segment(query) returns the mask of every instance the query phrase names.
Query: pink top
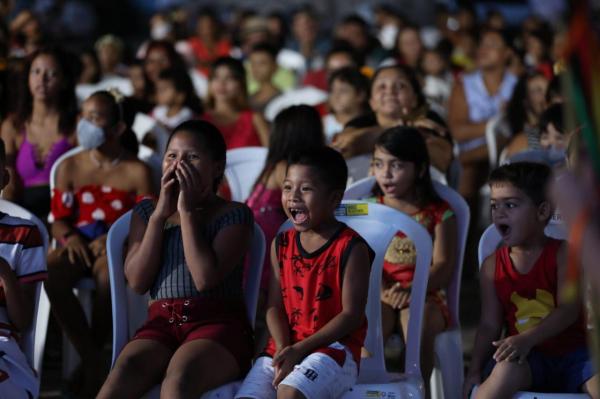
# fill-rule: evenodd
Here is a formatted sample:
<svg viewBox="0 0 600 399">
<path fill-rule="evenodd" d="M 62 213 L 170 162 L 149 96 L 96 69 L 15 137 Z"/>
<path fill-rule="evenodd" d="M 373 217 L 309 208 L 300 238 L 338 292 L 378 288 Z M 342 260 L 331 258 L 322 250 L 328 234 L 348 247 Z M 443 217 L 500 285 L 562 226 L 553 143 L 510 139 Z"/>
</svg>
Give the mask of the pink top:
<svg viewBox="0 0 600 399">
<path fill-rule="evenodd" d="M 234 123 L 226 125 L 221 125 L 217 124 L 209 113 L 205 113 L 201 118 L 214 124 L 221 132 L 225 140 L 226 144 L 228 150 L 241 147 L 257 146 L 261 146 L 258 134 L 253 123 L 253 114 L 251 110 L 241 111 L 239 118 Z"/>
<path fill-rule="evenodd" d="M 16 168 L 17 172 L 21 178 L 25 187 L 48 185 L 50 178 L 50 172 L 53 165 L 57 159 L 71 148 L 71 146 L 66 137 L 56 141 L 41 164 L 36 159 L 36 154 L 35 149 L 27 137 L 27 133 L 23 131 L 24 139 L 18 151 L 16 161 Z"/>
<path fill-rule="evenodd" d="M 277 234 L 279 228 L 287 218 L 281 204 L 281 197 L 282 193 L 280 189 L 267 189 L 263 183 L 258 183 L 246 202 L 249 207 L 253 212 L 254 218 L 264 232 L 267 245 L 267 248 L 270 248 L 270 244 Z M 268 289 L 268 284 L 270 273 L 270 256 L 265 256 L 263 271 L 261 281 L 261 288 Z"/>
</svg>

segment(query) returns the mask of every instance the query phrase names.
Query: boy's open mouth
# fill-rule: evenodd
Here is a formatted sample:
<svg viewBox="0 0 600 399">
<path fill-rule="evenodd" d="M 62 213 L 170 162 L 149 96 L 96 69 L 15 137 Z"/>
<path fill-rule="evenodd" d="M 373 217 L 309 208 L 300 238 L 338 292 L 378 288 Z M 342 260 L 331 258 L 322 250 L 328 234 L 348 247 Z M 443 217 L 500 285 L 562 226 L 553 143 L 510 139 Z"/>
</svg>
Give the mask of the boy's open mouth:
<svg viewBox="0 0 600 399">
<path fill-rule="evenodd" d="M 507 224 L 497 224 L 497 228 L 503 238 L 509 235 L 511 231 L 511 227 Z"/>
<path fill-rule="evenodd" d="M 299 224 L 304 222 L 308 219 L 308 215 L 305 209 L 301 208 L 289 208 L 290 215 L 291 215 L 294 222 Z"/>
</svg>

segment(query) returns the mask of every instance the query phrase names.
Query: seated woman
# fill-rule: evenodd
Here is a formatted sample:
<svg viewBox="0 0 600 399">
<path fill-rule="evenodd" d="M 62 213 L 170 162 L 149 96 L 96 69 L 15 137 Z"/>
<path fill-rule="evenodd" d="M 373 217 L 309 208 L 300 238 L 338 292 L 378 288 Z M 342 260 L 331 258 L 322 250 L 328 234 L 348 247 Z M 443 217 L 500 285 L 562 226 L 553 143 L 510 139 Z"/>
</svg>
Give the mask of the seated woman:
<svg viewBox="0 0 600 399">
<path fill-rule="evenodd" d="M 228 150 L 240 147 L 255 146 L 267 146 L 269 133 L 267 123 L 261 114 L 253 112 L 249 109 L 246 79 L 246 72 L 241 61 L 228 57 L 224 57 L 216 60 L 213 66 L 209 80 L 209 90 L 207 102 L 207 109 L 202 118 L 214 124 L 221 132 L 224 137 Z"/>
<path fill-rule="evenodd" d="M 73 134 L 77 113 L 77 104 L 75 96 L 74 74 L 70 72 L 67 56 L 61 50 L 48 48 L 39 51 L 32 56 L 24 72 L 23 94 L 17 103 L 16 112 L 8 116 L 2 124 L 1 135 L 6 147 L 6 165 L 11 175 L 10 181 L 3 192 L 3 198 L 20 204 L 44 221 L 48 215 L 50 200 L 49 182 L 51 169 L 55 161 L 73 146 L 75 139 Z"/>
<path fill-rule="evenodd" d="M 82 118 L 77 127 L 78 140 L 84 151 L 66 159 L 58 166 L 56 186 L 52 194 L 50 221 L 52 222 L 52 235 L 62 245 L 48 255 L 48 277 L 45 286 L 55 316 L 82 359 L 81 368 L 73 380 L 82 384 L 77 393 L 79 397 L 94 396 L 103 379 L 101 352 L 110 327 L 110 296 L 106 249 L 106 235 L 112 223 L 135 205 L 137 200 L 152 193 L 151 173 L 148 167 L 136 158 L 135 152 L 136 142 L 132 132 L 126 133 L 126 127 L 121 119 L 121 108 L 111 93 L 101 91 L 93 94 L 83 103 Z M 78 280 L 86 276 L 94 277 L 96 285 L 91 327 L 72 289 Z"/>
<path fill-rule="evenodd" d="M 372 152 L 376 141 L 383 131 L 389 128 L 401 125 L 408 125 L 416 127 L 424 137 L 426 141 L 432 165 L 442 172 L 447 172 L 453 157 L 452 152 L 453 146 L 451 137 L 443 119 L 429 108 L 414 70 L 405 65 L 392 65 L 382 67 L 375 72 L 372 81 L 369 105 L 374 112 L 357 118 L 347 123 L 345 129 L 334 138 L 332 145 L 343 153 L 345 157 L 349 157 Z"/>
</svg>

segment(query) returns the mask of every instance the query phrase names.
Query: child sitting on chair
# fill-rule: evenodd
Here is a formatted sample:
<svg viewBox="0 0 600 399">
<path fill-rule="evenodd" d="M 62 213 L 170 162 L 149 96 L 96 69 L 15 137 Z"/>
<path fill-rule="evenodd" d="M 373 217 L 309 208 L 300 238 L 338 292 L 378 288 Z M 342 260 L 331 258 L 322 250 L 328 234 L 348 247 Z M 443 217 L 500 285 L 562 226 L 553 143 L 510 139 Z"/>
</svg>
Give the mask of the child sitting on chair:
<svg viewBox="0 0 600 399">
<path fill-rule="evenodd" d="M 266 347 L 264 356 L 258 358 L 235 398 L 278 399 L 301 398 L 313 399 L 338 398 L 350 389 L 356 381 L 361 349 L 366 335 L 365 305 L 367 301 L 369 274 L 372 257 L 370 248 L 356 232 L 334 218 L 334 211 L 342 199 L 347 177 L 347 168 L 343 157 L 332 148 L 324 147 L 296 155 L 290 160 L 283 186 L 282 205 L 294 227 L 277 235 L 271 247 L 272 273 L 267 310 L 267 323 L 272 337 Z"/>
<path fill-rule="evenodd" d="M 42 238 L 38 229 L 33 223 L 26 220 L 8 215 L 0 208 L 0 368 L 0 398 L 13 399 L 24 399 L 38 396 L 39 390 L 39 381 L 38 377 L 19 347 L 19 335 L 31 326 L 36 297 L 36 284 L 46 278 L 46 267 L 45 256 Z M 9 174 L 5 166 L 6 158 L 4 143 L 0 138 L 0 191 L 8 184 Z"/>
<path fill-rule="evenodd" d="M 484 260 L 480 273 L 481 295 L 481 318 L 476 337 L 471 364 L 464 386 L 466 396 L 473 385 L 482 383 L 476 392 L 476 398 L 512 398 L 517 391 L 524 390 L 551 392 L 585 392 L 595 399 L 599 398 L 598 377 L 593 369 L 586 344 L 586 334 L 581 300 L 566 301 L 562 298 L 567 268 L 567 243 L 544 236 L 544 229 L 552 213 L 552 207 L 544 195 L 552 172 L 546 165 L 522 162 L 502 166 L 490 174 L 492 220 L 502 237 L 503 246 Z M 491 374 L 486 378 L 484 371 L 491 356 Z M 500 337 L 504 325 L 508 328 L 505 338 Z"/>
<path fill-rule="evenodd" d="M 250 244 L 254 224 L 251 210 L 243 204 L 224 200 L 215 194 L 223 176 L 226 159 L 226 146 L 222 135 L 215 126 L 205 121 L 191 120 L 176 127 L 170 136 L 163 162 L 163 175 L 158 203 L 148 200 L 141 201 L 133 210 L 124 272 L 129 285 L 139 294 L 150 292 L 148 319 L 122 351 L 97 398 L 140 398 L 154 385 L 162 383 L 161 398 L 199 397 L 207 391 L 239 378 L 248 370 L 253 353 L 252 330 L 247 319 L 242 290 L 243 260 Z"/>
<path fill-rule="evenodd" d="M 455 267 L 457 226 L 454 213 L 448 204 L 439 197 L 434 189 L 430 174 L 429 155 L 425 141 L 419 131 L 411 127 L 396 127 L 387 130 L 380 136 L 375 146 L 372 163 L 372 169 L 377 183 L 374 188 L 375 201 L 410 215 L 424 227 L 432 235 L 433 247 L 432 265 L 429 272 L 428 289 L 424 311 L 421 356 L 421 365 L 424 381 L 428 381 L 434 365 L 434 346 L 436 335 L 445 330 L 450 323 L 449 312 L 444 291 L 450 283 Z M 412 283 L 416 262 L 416 251 L 414 245 L 402 232 L 398 232 L 385 253 L 381 293 L 382 309 L 382 324 L 384 343 L 397 328 L 406 340 Z M 430 384 L 424 384 L 428 390 Z"/>
</svg>

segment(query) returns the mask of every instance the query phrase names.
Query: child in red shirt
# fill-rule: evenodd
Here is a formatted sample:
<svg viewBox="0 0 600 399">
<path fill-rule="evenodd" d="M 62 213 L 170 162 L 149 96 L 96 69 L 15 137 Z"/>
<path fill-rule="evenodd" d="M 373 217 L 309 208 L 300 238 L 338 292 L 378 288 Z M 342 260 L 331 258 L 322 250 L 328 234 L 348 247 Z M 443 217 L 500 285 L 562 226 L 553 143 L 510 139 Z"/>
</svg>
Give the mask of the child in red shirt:
<svg viewBox="0 0 600 399">
<path fill-rule="evenodd" d="M 272 272 L 267 311 L 267 323 L 272 337 L 267 345 L 264 356 L 258 358 L 235 398 L 338 398 L 350 389 L 356 381 L 361 349 L 366 333 L 365 307 L 367 299 L 369 274 L 372 252 L 363 239 L 353 230 L 335 219 L 334 212 L 342 197 L 347 177 L 347 169 L 343 157 L 333 149 L 324 147 L 298 155 L 290 161 L 283 186 L 282 206 L 295 227 L 279 234 L 271 246 Z"/>
<path fill-rule="evenodd" d="M 484 366 L 493 353 L 493 369 L 476 392 L 476 398 L 511 398 L 519 390 L 562 392 L 586 392 L 593 398 L 599 398 L 598 377 L 592 367 L 586 344 L 585 330 L 580 301 L 566 302 L 561 297 L 566 275 L 566 242 L 545 237 L 544 228 L 553 213 L 551 207 L 544 195 L 551 172 L 546 165 L 522 162 L 504 166 L 493 171 L 490 178 L 492 219 L 502 238 L 504 245 L 484 261 L 481 270 L 482 316 L 476 338 L 471 365 L 465 381 L 465 394 L 476 384 L 482 382 Z M 506 338 L 500 339 L 503 325 L 507 327 Z"/>
</svg>

